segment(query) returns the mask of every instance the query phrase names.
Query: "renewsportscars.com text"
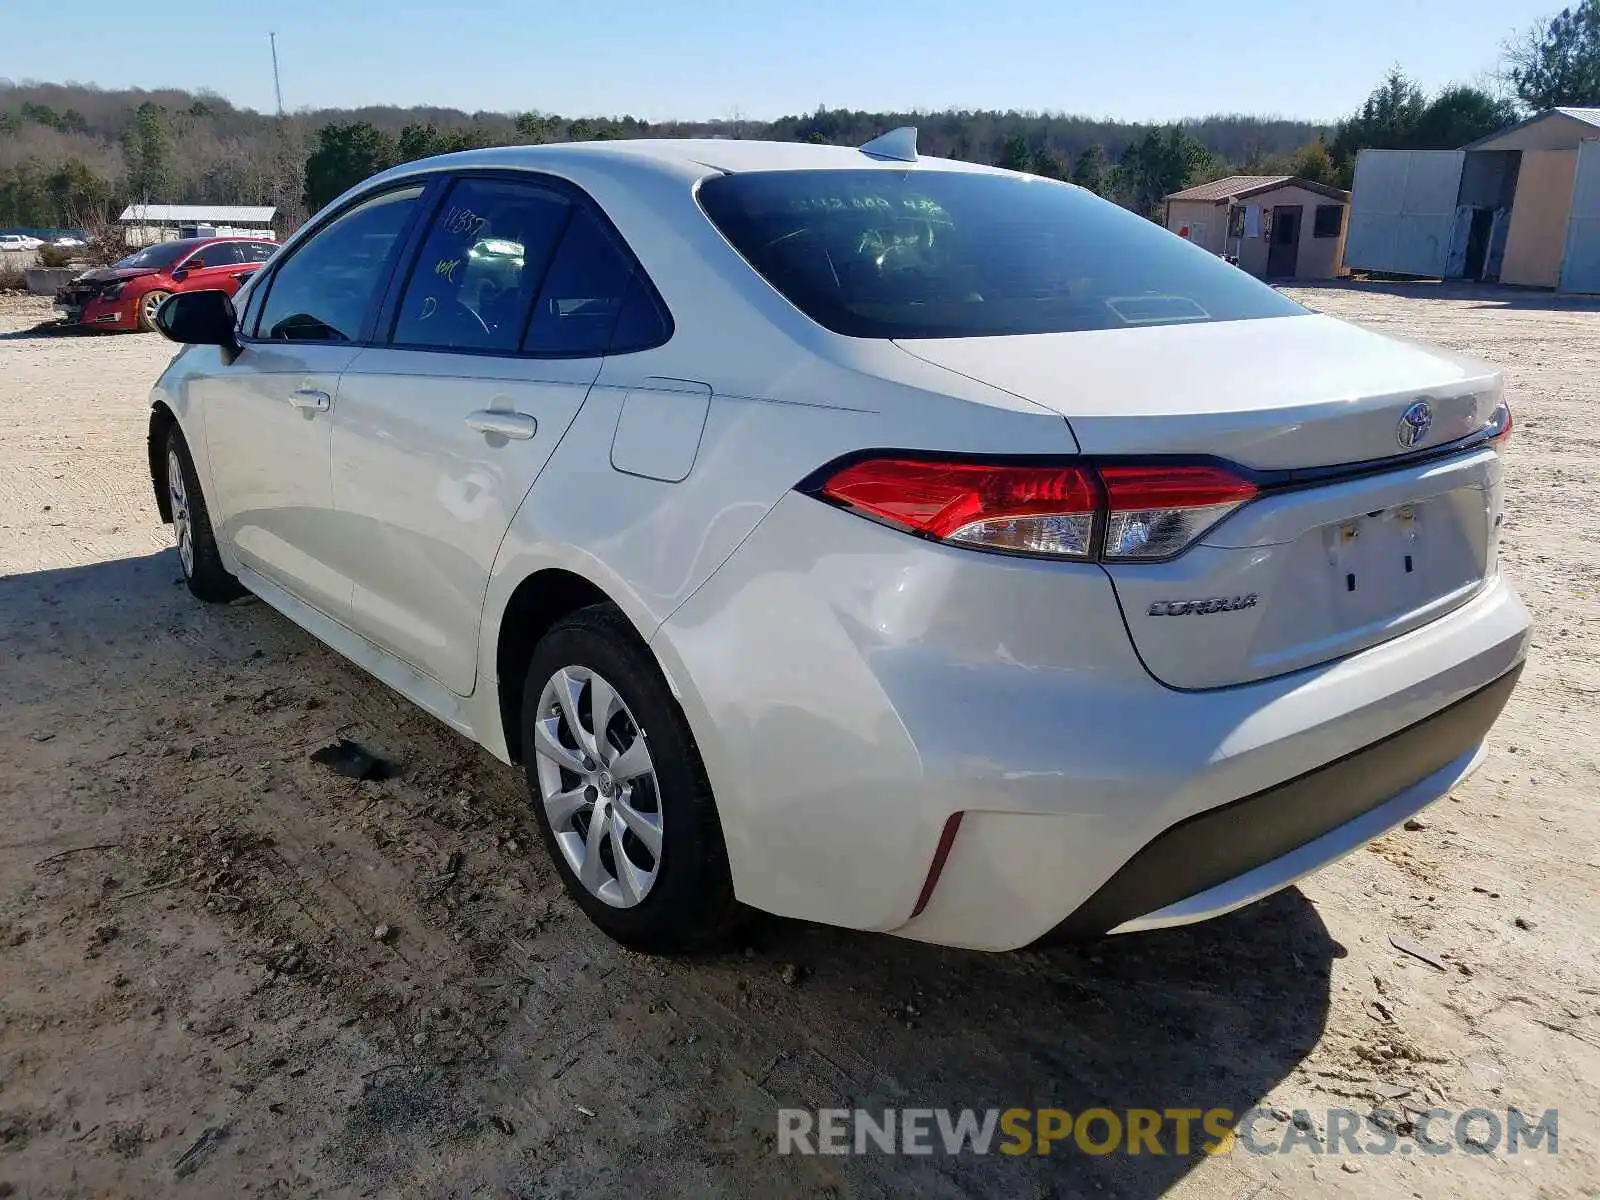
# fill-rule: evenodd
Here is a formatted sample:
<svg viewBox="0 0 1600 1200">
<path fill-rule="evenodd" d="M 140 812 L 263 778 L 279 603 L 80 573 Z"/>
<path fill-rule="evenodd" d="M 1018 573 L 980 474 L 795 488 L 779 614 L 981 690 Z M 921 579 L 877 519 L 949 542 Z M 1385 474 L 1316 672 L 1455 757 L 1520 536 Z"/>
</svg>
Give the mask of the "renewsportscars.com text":
<svg viewBox="0 0 1600 1200">
<path fill-rule="evenodd" d="M 1558 1110 L 1550 1109 L 1536 1117 L 1511 1108 L 1502 1112 L 1478 1108 L 1457 1112 L 1439 1107 L 1404 1116 L 1386 1111 L 1331 1108 L 1313 1114 L 1297 1108 L 1284 1128 L 1269 1109 L 1186 1108 L 1070 1111 L 1050 1108 L 968 1109 L 907 1108 L 903 1109 L 779 1109 L 777 1125 L 780 1154 L 1046 1155 L 1056 1153 L 1155 1155 L 1225 1154 L 1237 1151 L 1259 1155 L 1296 1153 L 1361 1155 L 1558 1153 Z"/>
</svg>

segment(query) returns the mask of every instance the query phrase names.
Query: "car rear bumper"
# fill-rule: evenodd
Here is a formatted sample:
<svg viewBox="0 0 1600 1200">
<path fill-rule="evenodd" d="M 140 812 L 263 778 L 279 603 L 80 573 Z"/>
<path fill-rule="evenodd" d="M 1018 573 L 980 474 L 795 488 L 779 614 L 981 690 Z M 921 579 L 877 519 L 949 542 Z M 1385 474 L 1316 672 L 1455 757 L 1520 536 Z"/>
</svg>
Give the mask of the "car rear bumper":
<svg viewBox="0 0 1600 1200">
<path fill-rule="evenodd" d="M 1529 618 L 1508 584 L 1496 575 L 1466 604 L 1432 623 L 1338 661 L 1246 685 L 1191 693 L 1157 683 L 1135 656 L 1108 578 L 1099 568 L 983 554 L 925 542 L 794 494 L 781 501 L 740 549 L 662 627 L 652 642 L 694 730 L 717 798 L 737 893 L 747 904 L 779 914 L 976 949 L 1017 949 L 1053 932 L 1123 930 L 1204 918 L 1273 891 L 1406 817 L 1465 775 L 1525 656 Z"/>
<path fill-rule="evenodd" d="M 1487 733 L 1507 702 L 1522 670 L 1519 665 L 1485 688 L 1398 733 L 1281 785 L 1193 816 L 1163 832 L 1130 859 L 1051 934 L 1066 938 L 1167 927 L 1218 916 L 1276 891 L 1351 852 L 1441 797 L 1478 767 Z"/>
</svg>

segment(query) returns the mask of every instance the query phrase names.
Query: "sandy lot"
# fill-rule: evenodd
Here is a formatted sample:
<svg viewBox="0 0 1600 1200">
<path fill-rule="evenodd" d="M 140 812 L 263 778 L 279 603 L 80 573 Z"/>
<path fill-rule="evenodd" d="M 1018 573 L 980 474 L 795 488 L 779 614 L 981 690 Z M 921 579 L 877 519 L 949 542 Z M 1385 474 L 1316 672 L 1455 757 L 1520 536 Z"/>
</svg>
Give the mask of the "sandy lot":
<svg viewBox="0 0 1600 1200">
<path fill-rule="evenodd" d="M 1600 1196 L 1600 476 L 1600 309 L 1505 291 L 1429 288 L 1297 291 L 1311 305 L 1503 364 L 1516 414 L 1506 564 L 1539 620 L 1532 659 L 1483 770 L 1422 821 L 1274 899 L 1207 926 L 1045 952 L 984 956 L 770 920 L 731 953 L 690 961 L 649 961 L 605 942 L 567 901 L 527 821 L 521 779 L 254 601 L 216 609 L 191 601 L 155 512 L 144 465 L 145 396 L 169 349 L 153 336 L 81 337 L 42 332 L 43 301 L 0 299 L 0 1196 L 559 1196 L 618 1192 L 707 1196 L 946 1196 L 1423 1197 Z M 1316 1145 L 1286 1154 L 805 1158 L 774 1153 L 778 1107 L 1277 1107 L 1256 1131 L 1271 1146 L 1303 1107 Z M 1559 1109 L 1559 1153 L 1428 1154 L 1405 1131 L 1391 1156 L 1317 1154 L 1333 1106 L 1365 1113 L 1380 1101 L 1393 1109 Z M 335 734 L 356 739 L 404 764 L 398 778 L 362 785 L 331 774 L 307 756 Z M 1394 949 L 1391 935 L 1420 944 L 1443 970 Z"/>
</svg>

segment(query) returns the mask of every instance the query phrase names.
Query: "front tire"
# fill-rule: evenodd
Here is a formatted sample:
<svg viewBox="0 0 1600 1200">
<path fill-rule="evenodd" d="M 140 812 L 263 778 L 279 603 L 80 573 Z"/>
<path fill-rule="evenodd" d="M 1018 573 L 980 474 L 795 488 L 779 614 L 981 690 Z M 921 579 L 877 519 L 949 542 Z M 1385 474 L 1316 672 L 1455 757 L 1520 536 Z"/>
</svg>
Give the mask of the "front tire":
<svg viewBox="0 0 1600 1200">
<path fill-rule="evenodd" d="M 138 306 L 138 326 L 141 331 L 156 332 L 155 316 L 160 307 L 173 293 L 157 289 L 149 292 L 140 298 Z"/>
<path fill-rule="evenodd" d="M 596 927 L 627 948 L 648 953 L 677 953 L 707 947 L 727 937 L 749 913 L 736 902 L 714 799 L 688 725 L 645 646 L 624 616 L 609 604 L 580 610 L 553 626 L 536 646 L 525 682 L 522 733 L 526 775 L 536 823 L 569 892 Z"/>
<path fill-rule="evenodd" d="M 226 569 L 219 554 L 204 498 L 187 445 L 178 426 L 174 423 L 167 434 L 166 483 L 178 553 L 185 580 L 192 594 L 203 601 L 221 603 L 233 600 L 245 594 L 245 589 Z"/>
</svg>

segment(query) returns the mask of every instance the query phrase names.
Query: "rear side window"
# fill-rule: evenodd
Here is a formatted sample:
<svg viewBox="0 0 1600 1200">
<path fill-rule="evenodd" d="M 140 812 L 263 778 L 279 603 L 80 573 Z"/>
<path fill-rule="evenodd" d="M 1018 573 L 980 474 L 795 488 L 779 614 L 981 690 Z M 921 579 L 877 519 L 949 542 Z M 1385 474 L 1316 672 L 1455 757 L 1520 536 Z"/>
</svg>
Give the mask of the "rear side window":
<svg viewBox="0 0 1600 1200">
<path fill-rule="evenodd" d="M 671 330 L 647 280 L 599 220 L 585 207 L 574 208 L 573 216 L 540 289 L 522 346 L 525 353 L 543 356 L 578 357 L 641 349 L 663 343 Z"/>
<path fill-rule="evenodd" d="M 563 195 L 533 185 L 494 179 L 467 178 L 456 182 L 433 220 L 400 302 L 392 341 L 397 345 L 491 352 L 514 352 L 518 347 L 531 305 L 559 238 L 567 225 L 572 206 Z"/>
<path fill-rule="evenodd" d="M 1041 333 L 1301 315 L 1305 310 L 1220 258 L 1089 192 L 1048 181 L 954 171 L 869 169 L 756 172 L 709 178 L 698 189 L 702 208 L 731 244 L 768 282 L 811 319 L 837 333 L 868 338 L 928 338 Z"/>
<path fill-rule="evenodd" d="M 267 261 L 277 249 L 276 245 L 260 242 L 240 243 L 243 261 L 249 263 L 258 263 Z"/>
<path fill-rule="evenodd" d="M 278 267 L 271 278 L 257 328 L 257 336 L 277 340 L 349 341 L 358 339 L 379 291 L 388 278 L 392 256 L 423 191 L 422 184 L 377 195 L 342 214 L 314 234 Z"/>
</svg>

